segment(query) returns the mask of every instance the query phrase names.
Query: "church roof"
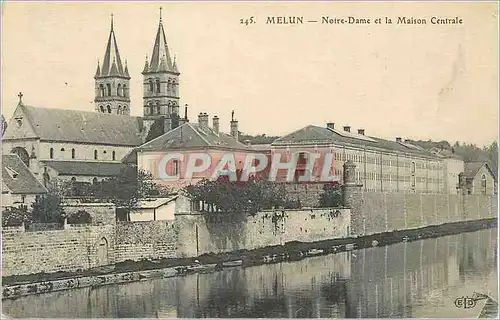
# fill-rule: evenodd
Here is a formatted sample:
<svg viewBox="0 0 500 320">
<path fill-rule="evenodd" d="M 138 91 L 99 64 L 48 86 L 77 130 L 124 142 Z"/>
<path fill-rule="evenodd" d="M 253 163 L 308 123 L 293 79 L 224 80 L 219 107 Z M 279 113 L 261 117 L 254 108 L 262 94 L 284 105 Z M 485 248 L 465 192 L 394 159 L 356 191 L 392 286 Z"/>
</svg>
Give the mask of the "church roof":
<svg viewBox="0 0 500 320">
<path fill-rule="evenodd" d="M 45 140 L 110 145 L 137 146 L 142 144 L 141 136 L 142 124 L 142 118 L 138 117 L 126 116 L 84 111 L 34 107 L 20 104 L 17 108 L 22 108 L 22 114 L 26 116 L 34 131 L 33 137 L 35 137 Z M 4 140 L 20 138 L 14 132 L 10 133 L 8 129 L 3 137 Z"/>
<path fill-rule="evenodd" d="M 54 161 L 43 161 L 47 166 L 52 168 L 57 171 L 59 175 L 74 176 L 95 176 L 106 177 L 115 176 L 119 174 L 122 169 L 126 167 L 126 165 L 122 163 L 118 163 L 114 162 L 112 163 L 98 162 L 66 161 Z"/>
<path fill-rule="evenodd" d="M 391 152 L 396 152 L 416 155 L 419 156 L 437 158 L 433 154 L 417 146 L 407 143 L 387 140 L 375 137 L 367 136 L 360 134 L 354 133 L 312 125 L 308 125 L 283 137 L 277 139 L 270 145 L 272 146 L 305 145 L 351 145 L 355 147 L 361 148 L 385 150 Z"/>
<path fill-rule="evenodd" d="M 161 17 L 160 20 L 154 44 L 153 51 L 149 65 L 148 70 L 146 71 L 146 67 L 143 72 L 148 72 L 168 71 L 177 73 L 174 69 L 168 46 L 164 30 L 164 29 Z M 164 61 L 162 66 L 162 60 Z M 159 70 L 163 68 L 165 70 Z"/>
<path fill-rule="evenodd" d="M 111 22 L 111 28 L 109 36 L 105 54 L 102 66 L 100 72 L 100 77 L 115 75 L 125 77 L 127 77 L 124 71 L 115 36 L 113 24 L 113 19 Z"/>
<path fill-rule="evenodd" d="M 19 157 L 14 154 L 4 154 L 2 157 L 2 187 L 7 187 L 10 192 L 14 194 L 43 194 L 47 192 L 47 189 L 40 183 L 29 169 Z"/>
<path fill-rule="evenodd" d="M 225 149 L 229 149 L 247 151 L 251 151 L 251 148 L 235 139 L 230 135 L 223 133 L 216 134 L 211 128 L 200 127 L 199 124 L 193 124 L 188 122 L 164 134 L 159 137 L 148 142 L 136 148 L 139 151 L 160 151 L 168 149 L 189 149 L 204 148 Z"/>
</svg>

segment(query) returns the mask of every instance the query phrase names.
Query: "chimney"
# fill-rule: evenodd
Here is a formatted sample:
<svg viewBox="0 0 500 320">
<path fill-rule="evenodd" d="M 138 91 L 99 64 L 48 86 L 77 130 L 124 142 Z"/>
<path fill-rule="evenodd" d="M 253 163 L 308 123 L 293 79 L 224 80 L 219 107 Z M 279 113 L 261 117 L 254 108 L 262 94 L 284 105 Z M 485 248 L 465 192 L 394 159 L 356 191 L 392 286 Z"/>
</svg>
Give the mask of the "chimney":
<svg viewBox="0 0 500 320">
<path fill-rule="evenodd" d="M 365 129 L 358 129 L 358 134 L 363 135 L 365 135 Z"/>
<path fill-rule="evenodd" d="M 218 116 L 214 116 L 213 119 L 213 131 L 217 134 L 219 134 L 219 120 Z"/>
<path fill-rule="evenodd" d="M 326 125 L 328 129 L 336 129 L 334 127 L 334 123 L 332 122 L 328 122 Z"/>
<path fill-rule="evenodd" d="M 349 132 L 350 132 L 350 126 L 345 126 L 343 127 L 344 131 Z"/>
<path fill-rule="evenodd" d="M 238 127 L 238 121 L 233 119 L 230 123 L 230 132 L 231 136 L 237 140 L 238 140 L 238 134 L 239 136 Z"/>
<path fill-rule="evenodd" d="M 402 142 L 402 138 L 400 137 L 396 137 L 396 142 Z"/>
<path fill-rule="evenodd" d="M 198 116 L 198 122 L 199 126 L 204 128 L 208 128 L 208 114 L 206 113 L 200 113 Z"/>
<path fill-rule="evenodd" d="M 185 113 L 183 118 L 179 118 L 179 126 L 180 126 L 188 122 L 189 122 L 188 117 L 187 119 L 188 109 L 188 104 L 185 104 Z"/>
</svg>

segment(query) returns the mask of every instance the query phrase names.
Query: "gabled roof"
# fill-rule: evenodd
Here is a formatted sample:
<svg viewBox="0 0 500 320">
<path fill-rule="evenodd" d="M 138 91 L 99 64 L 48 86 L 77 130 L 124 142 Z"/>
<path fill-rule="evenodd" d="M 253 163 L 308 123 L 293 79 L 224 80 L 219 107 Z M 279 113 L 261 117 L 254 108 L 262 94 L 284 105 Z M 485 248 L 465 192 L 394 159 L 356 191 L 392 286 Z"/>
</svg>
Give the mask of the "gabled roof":
<svg viewBox="0 0 500 320">
<path fill-rule="evenodd" d="M 24 121 L 22 125 L 31 125 L 37 138 L 44 140 L 57 141 L 115 145 L 130 146 L 137 146 L 142 144 L 141 134 L 142 126 L 142 118 L 138 117 L 126 116 L 94 112 L 34 107 L 20 104 L 17 108 L 22 108 L 22 114 L 26 116 L 29 124 Z M 3 137 L 4 140 L 20 138 L 14 132 L 10 133 L 9 127 Z"/>
<path fill-rule="evenodd" d="M 57 171 L 59 175 L 72 176 L 95 176 L 106 177 L 115 176 L 119 174 L 122 169 L 126 167 L 126 165 L 122 163 L 112 162 L 114 163 L 98 162 L 92 162 L 70 161 L 43 161 L 43 163 Z"/>
<path fill-rule="evenodd" d="M 125 74 L 118 48 L 114 31 L 113 20 L 111 20 L 111 28 L 109 36 L 105 54 L 103 62 L 102 67 L 98 76 L 96 72 L 96 77 L 113 76 L 129 77 Z"/>
<path fill-rule="evenodd" d="M 431 157 L 435 158 L 436 156 L 429 152 L 419 147 L 407 143 L 387 140 L 371 136 L 367 136 L 355 133 L 342 131 L 325 127 L 321 127 L 313 125 L 310 125 L 275 140 L 270 146 L 312 145 L 349 144 L 361 148 L 386 150 L 392 152 L 397 152 L 411 154 L 426 157 Z"/>
<path fill-rule="evenodd" d="M 152 72 L 167 71 L 175 73 L 178 73 L 174 68 L 170 54 L 161 17 L 160 20 L 157 32 L 153 49 L 153 52 L 151 56 L 151 60 L 147 69 L 145 68 L 143 72 Z M 162 66 L 165 70 L 160 70 Z"/>
<path fill-rule="evenodd" d="M 5 185 L 12 194 L 42 194 L 47 193 L 47 189 L 40 183 L 29 169 L 17 155 L 11 154 L 2 155 L 2 185 Z"/>
<path fill-rule="evenodd" d="M 464 164 L 464 173 L 466 177 L 470 179 L 474 179 L 483 166 L 487 166 L 486 167 L 488 171 L 494 179 L 496 177 L 494 173 L 492 171 L 489 166 L 486 162 L 467 162 L 465 163 Z"/>
<path fill-rule="evenodd" d="M 229 149 L 251 151 L 252 149 L 248 146 L 238 141 L 228 134 L 222 133 L 217 134 L 210 128 L 201 127 L 197 124 L 190 123 L 188 122 L 138 147 L 137 148 L 138 151 L 160 151 L 168 149 L 191 149 L 202 148 Z"/>
</svg>

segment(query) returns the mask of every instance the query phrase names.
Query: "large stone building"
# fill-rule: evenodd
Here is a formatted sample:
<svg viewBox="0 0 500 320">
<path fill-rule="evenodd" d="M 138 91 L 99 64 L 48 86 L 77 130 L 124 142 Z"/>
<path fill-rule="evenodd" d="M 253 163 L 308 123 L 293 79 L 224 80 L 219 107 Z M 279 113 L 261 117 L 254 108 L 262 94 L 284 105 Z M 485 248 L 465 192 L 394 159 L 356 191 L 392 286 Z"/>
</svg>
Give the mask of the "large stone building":
<svg viewBox="0 0 500 320">
<path fill-rule="evenodd" d="M 121 160 L 136 147 L 161 135 L 187 120 L 187 106 L 184 120 L 179 117 L 179 73 L 175 59 L 171 58 L 162 22 L 161 16 L 150 61 L 146 64 L 143 74 L 144 80 L 143 117 L 130 116 L 131 107 L 130 94 L 130 77 L 126 61 L 123 63 L 118 47 L 113 20 L 111 20 L 111 27 L 102 64 L 98 63 L 95 75 L 95 111 L 86 111 L 43 108 L 26 105 L 22 99 L 22 93 L 19 94 L 19 103 L 2 137 L 2 154 L 14 153 L 18 155 L 39 180 L 46 182 L 52 178 L 89 182 L 95 181 L 118 174 L 123 166 Z"/>
<path fill-rule="evenodd" d="M 301 160 L 314 153 L 327 154 L 332 154 L 333 159 L 330 172 L 334 180 L 342 183 L 344 163 L 350 160 L 356 164 L 356 179 L 363 187 L 364 191 L 379 192 L 379 191 L 390 192 L 440 193 L 447 192 L 456 193 L 457 191 L 447 185 L 456 185 L 458 181 L 458 174 L 464 170 L 459 166 L 446 166 L 443 158 L 400 138 L 391 141 L 366 135 L 364 129 L 359 129 L 355 134 L 348 125 L 338 130 L 333 123 L 329 123 L 324 127 L 309 125 L 274 141 L 271 145 L 271 154 L 281 153 L 284 157 L 284 161 L 288 161 L 293 154 L 299 153 L 297 170 L 296 174 L 297 178 L 306 174 L 311 175 L 319 180 L 320 172 L 308 172 L 304 161 L 301 166 Z M 456 183 L 449 181 L 449 175 L 456 178 Z"/>
</svg>

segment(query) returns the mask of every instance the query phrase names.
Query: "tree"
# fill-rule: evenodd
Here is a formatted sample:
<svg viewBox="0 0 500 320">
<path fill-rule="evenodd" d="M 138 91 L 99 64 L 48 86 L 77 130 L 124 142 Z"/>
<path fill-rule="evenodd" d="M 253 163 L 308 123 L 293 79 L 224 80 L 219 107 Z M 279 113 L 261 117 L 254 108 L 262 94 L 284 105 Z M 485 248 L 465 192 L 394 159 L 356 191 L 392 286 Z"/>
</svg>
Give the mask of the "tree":
<svg viewBox="0 0 500 320">
<path fill-rule="evenodd" d="M 293 206 L 291 200 L 289 199 L 284 185 L 272 182 L 260 177 L 252 177 L 247 181 L 231 181 L 225 176 L 221 176 L 216 181 L 204 179 L 194 185 L 190 185 L 183 188 L 182 192 L 193 201 L 202 203 L 200 210 L 208 212 L 235 213 L 243 213 L 254 214 L 263 209 L 270 209 L 274 207 L 278 207 Z"/>
<path fill-rule="evenodd" d="M 64 192 L 64 188 L 66 184 L 52 183 L 47 186 L 48 192 L 47 194 L 41 196 L 37 196 L 34 203 L 32 205 L 32 216 L 34 222 L 50 223 L 54 223 L 58 222 L 60 223 L 64 220 L 65 214 L 61 204 L 63 198 Z"/>
<path fill-rule="evenodd" d="M 337 183 L 328 183 L 323 186 L 323 194 L 322 192 L 319 199 L 319 203 L 320 207 L 338 207 L 343 206 L 342 199 L 342 195 L 340 185 Z"/>
<path fill-rule="evenodd" d="M 22 206 L 18 208 L 15 207 L 6 209 L 2 211 L 2 227 L 6 227 L 19 226 L 23 223 L 28 223 L 32 222 L 32 217 L 31 213 L 27 211 L 27 206 Z"/>
<path fill-rule="evenodd" d="M 94 198 L 114 203 L 118 207 L 125 209 L 128 212 L 136 208 L 140 199 L 152 197 L 164 197 L 172 194 L 172 190 L 165 186 L 159 185 L 154 182 L 151 174 L 143 170 L 139 170 L 135 167 L 127 166 L 121 170 L 117 176 L 106 179 L 91 186 L 91 194 Z"/>
</svg>

